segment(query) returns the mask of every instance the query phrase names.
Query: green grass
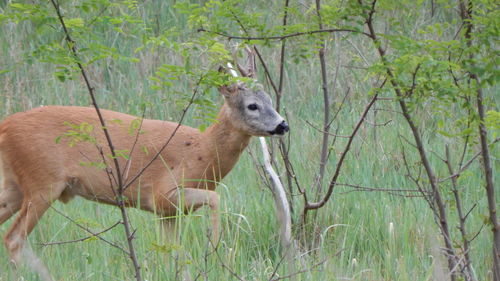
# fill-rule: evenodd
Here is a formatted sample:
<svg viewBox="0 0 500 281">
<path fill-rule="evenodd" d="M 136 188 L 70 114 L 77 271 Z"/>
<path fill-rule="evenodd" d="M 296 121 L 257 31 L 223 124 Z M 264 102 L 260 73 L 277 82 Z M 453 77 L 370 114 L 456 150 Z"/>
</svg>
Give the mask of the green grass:
<svg viewBox="0 0 500 281">
<path fill-rule="evenodd" d="M 316 249 L 296 258 L 298 270 L 311 269 L 296 276 L 298 280 L 434 280 L 447 264 L 439 249 L 443 244 L 432 213 L 423 199 L 396 196 L 386 192 L 355 191 L 348 187 L 338 186 L 328 204 L 319 211 L 315 222 L 308 227 L 308 236 L 317 239 Z M 135 243 L 145 280 L 175 280 L 177 270 L 188 270 L 193 278 L 201 274 L 200 280 L 236 280 L 231 271 L 245 280 L 268 280 L 277 266 L 279 277 L 291 273 L 281 262 L 282 258 L 271 192 L 264 185 L 249 154 L 245 152 L 240 162 L 217 189 L 220 195 L 223 237 L 216 253 L 212 251 L 207 239 L 208 219 L 205 209 L 183 218 L 180 222 L 181 244 L 173 245 L 163 239 L 158 216 L 137 210 L 129 209 L 132 223 L 137 230 Z M 0 117 L 47 104 L 76 105 L 89 105 L 89 97 L 80 78 L 62 83 L 54 77 L 55 65 L 38 62 L 26 63 L 23 57 L 32 51 L 37 43 L 50 39 L 36 36 L 34 27 L 28 23 L 0 26 L 0 62 L 2 68 L 12 70 L 0 75 Z M 63 245 L 40 247 L 41 242 L 64 241 L 86 237 L 86 233 L 53 210 L 48 210 L 29 238 L 31 246 L 48 267 L 56 280 L 133 280 L 130 261 L 119 251 L 96 239 Z M 100 105 L 104 108 L 141 115 L 140 103 L 149 102 L 147 117 L 176 120 L 180 112 L 168 94 L 151 90 L 149 78 L 159 64 L 178 62 L 179 58 L 172 53 L 143 51 L 133 55 L 141 59 L 140 64 L 117 61 L 101 61 L 89 67 L 92 82 L 95 86 Z M 309 189 L 316 176 L 319 163 L 321 134 L 305 122 L 321 125 L 322 119 L 321 84 L 317 59 L 313 57 L 298 64 L 287 62 L 283 105 L 291 127 L 290 157 L 302 186 Z M 406 123 L 399 115 L 389 111 L 379 111 L 376 123 L 393 120 L 385 126 L 375 127 L 365 124 L 356 139 L 338 182 L 384 188 L 416 188 L 406 175 L 401 156 L 401 135 L 411 139 Z M 349 98 L 333 125 L 340 135 L 349 135 L 368 98 L 367 94 L 374 81 L 364 79 L 363 71 L 341 67 L 331 106 L 335 112 L 340 105 L 344 94 L 350 88 Z M 104 229 L 120 219 L 119 209 L 76 198 L 68 204 L 54 203 L 54 207 L 95 231 Z M 464 190 L 464 204 L 468 209 L 477 204 L 468 221 L 469 233 L 481 229 L 487 209 L 480 167 L 477 162 L 459 180 Z M 176 13 L 166 1 L 148 1 L 139 10 L 144 19 L 157 19 L 160 30 L 171 26 L 186 28 L 186 16 Z M 486 225 L 473 243 L 471 254 L 478 280 L 491 279 L 491 233 Z M 458 151 L 457 144 L 437 134 L 433 118 L 425 105 L 420 122 L 426 142 L 434 152 L 442 155 L 445 141 Z M 112 30 L 99 30 L 108 45 L 119 44 L 121 54 L 132 55 L 140 40 L 120 35 Z M 339 138 L 332 148 L 332 156 L 328 162 L 325 184 L 329 181 L 345 142 Z M 0 280 L 14 280 L 5 248 L 0 246 Z M 124 245 L 123 230 L 119 226 L 102 236 Z M 273 73 L 277 73 L 277 49 L 264 49 L 263 53 L 269 60 Z M 292 201 L 295 211 L 293 220 L 298 221 L 303 203 L 302 198 L 295 194 Z M 434 153 L 430 159 L 442 178 L 448 174 Z M 456 238 L 458 233 L 452 201 L 447 201 L 452 223 L 451 228 Z M 18 274 L 25 280 L 40 280 L 29 269 L 22 267 Z M 417 152 L 405 144 L 410 163 L 418 162 Z M 336 52 L 329 52 L 329 72 L 335 73 Z M 182 80 L 175 88 L 189 93 L 192 89 L 192 84 Z M 360 39 L 354 42 L 364 53 L 371 53 L 367 43 Z M 197 127 L 199 121 L 193 118 L 198 113 L 194 107 L 186 123 Z M 393 103 L 386 101 L 377 104 L 378 108 L 398 110 Z M 260 156 L 260 150 L 254 141 L 248 149 L 254 156 Z M 344 66 L 354 62 L 347 54 L 338 61 Z M 5 234 L 13 219 L 0 226 L 0 232 Z M 349 42 L 339 41 L 339 45 L 355 53 Z M 209 92 L 210 98 L 220 105 L 221 99 L 213 92 Z M 449 200 L 449 186 L 443 185 L 443 190 Z M 495 165 L 498 170 L 498 151 L 494 151 Z M 184 40 L 192 34 L 179 35 L 178 40 Z M 494 106 L 499 100 L 491 95 Z M 500 182 L 500 176 L 496 173 L 496 182 Z"/>
</svg>

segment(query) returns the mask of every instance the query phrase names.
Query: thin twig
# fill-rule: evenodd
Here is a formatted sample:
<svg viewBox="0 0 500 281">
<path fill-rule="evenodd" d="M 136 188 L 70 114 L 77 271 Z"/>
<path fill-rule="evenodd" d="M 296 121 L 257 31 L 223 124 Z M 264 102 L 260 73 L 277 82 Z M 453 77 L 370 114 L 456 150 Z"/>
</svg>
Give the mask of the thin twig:
<svg viewBox="0 0 500 281">
<path fill-rule="evenodd" d="M 324 175 L 329 154 L 329 132 L 331 123 L 329 122 L 330 114 L 330 95 L 328 86 L 327 62 L 325 57 L 326 47 L 326 39 L 324 39 L 321 46 L 318 51 L 318 56 L 320 64 L 321 74 L 321 85 L 323 96 L 323 131 L 318 174 L 315 179 L 314 189 L 316 193 L 315 200 L 318 200 L 321 196 Z M 323 29 L 323 23 L 320 11 L 321 9 L 321 0 L 315 0 L 315 10 L 318 22 L 319 29 Z M 305 215 L 303 219 L 306 219 Z M 337 70 L 338 72 L 338 65 Z"/>
<path fill-rule="evenodd" d="M 119 245 L 106 239 L 105 239 L 96 233 L 92 231 L 86 227 L 80 224 L 76 221 L 59 210 L 52 206 L 49 207 L 54 210 L 54 211 L 68 220 L 77 226 L 93 236 L 113 247 L 118 249 L 127 255 L 130 255 L 130 253 L 122 247 Z"/>
<path fill-rule="evenodd" d="M 389 120 L 383 123 L 374 123 L 367 121 L 365 122 L 368 124 L 374 127 L 385 126 L 392 122 L 392 120 Z"/>
<path fill-rule="evenodd" d="M 332 126 L 331 125 L 336 119 L 339 115 L 341 110 L 343 109 L 344 105 L 347 100 L 348 95 L 349 97 L 350 91 L 350 87 L 347 87 L 345 94 L 339 106 L 338 105 L 338 109 L 335 113 L 328 124 L 328 126 Z"/>
<path fill-rule="evenodd" d="M 224 268 L 232 275 L 236 278 L 241 281 L 246 281 L 242 278 L 236 273 L 230 267 L 225 264 L 220 255 L 216 250 L 216 246 L 214 245 L 213 244 L 211 240 L 209 238 L 209 244 L 214 248 L 214 252 L 222 267 Z"/>
<path fill-rule="evenodd" d="M 278 277 L 269 280 L 271 281 L 275 281 L 287 279 L 292 277 L 309 271 L 323 264 L 328 260 L 326 259 L 324 259 L 324 260 L 313 265 L 309 268 L 306 268 L 298 271 L 291 274 Z M 337 253 L 336 255 L 338 255 Z"/>
<path fill-rule="evenodd" d="M 304 120 L 306 123 L 316 130 L 322 133 L 325 133 L 331 136 L 342 138 L 350 138 L 350 136 L 346 135 L 340 135 L 328 132 L 325 131 L 320 128 L 319 128 L 313 124 L 309 121 L 308 120 Z"/>
<path fill-rule="evenodd" d="M 137 129 L 137 133 L 136 131 L 134 142 L 131 149 L 130 150 L 128 158 L 125 165 L 125 168 L 122 175 L 120 175 L 124 178 L 127 178 L 129 169 L 130 169 L 132 159 L 132 155 L 136 146 L 138 142 L 139 136 L 141 132 L 145 115 L 145 107 L 140 118 L 140 123 Z"/>
<path fill-rule="evenodd" d="M 279 73 L 278 92 L 276 98 L 276 108 L 279 113 L 280 106 L 280 103 L 283 89 L 284 75 L 285 58 L 286 46 L 286 40 L 282 40 L 281 45 L 280 54 L 279 69 Z M 289 0 L 285 0 L 284 9 L 284 13 L 282 23 L 282 28 L 286 28 L 287 25 L 288 15 Z"/>
<path fill-rule="evenodd" d="M 454 195 L 456 210 L 459 220 L 459 225 L 458 227 L 460 231 L 462 239 L 464 255 L 463 259 L 465 264 L 461 270 L 464 275 L 468 281 L 477 280 L 474 276 L 474 272 L 471 267 L 471 259 L 469 254 L 470 246 L 466 226 L 466 218 L 463 213 L 462 207 L 462 203 L 460 195 L 458 189 L 458 185 L 456 177 L 451 177 L 452 187 L 452 192 Z M 446 156 L 445 163 L 447 166 L 450 175 L 453 175 L 454 173 L 452 166 L 452 161 L 451 156 L 448 144 L 445 147 L 445 152 Z M 456 266 L 459 265 L 458 261 Z"/>
<path fill-rule="evenodd" d="M 327 192 L 322 199 L 316 202 L 305 202 L 304 213 L 305 213 L 309 210 L 321 208 L 329 199 L 333 192 L 334 187 L 341 170 L 344 161 L 349 151 L 355 136 L 356 136 L 358 131 L 365 120 L 368 113 L 370 109 L 376 101 L 378 96 L 378 93 L 373 96 L 371 100 L 366 106 L 352 133 L 351 134 L 349 139 L 341 155 L 339 160 L 334 174 L 330 182 Z"/>
<path fill-rule="evenodd" d="M 204 77 L 203 74 L 198 81 L 189 101 L 185 108 L 183 110 L 179 122 L 173 131 L 170 136 L 164 144 L 156 153 L 149 162 L 145 165 L 143 167 L 138 173 L 129 180 L 128 180 L 124 186 L 124 189 L 126 189 L 132 185 L 144 172 L 148 167 L 152 165 L 154 161 L 158 158 L 163 151 L 169 144 L 173 138 L 176 134 L 179 128 L 180 128 L 188 110 L 193 103 L 198 92 L 200 84 Z"/>
<path fill-rule="evenodd" d="M 462 164 L 460 168 L 458 171 L 451 175 L 445 178 L 439 180 L 438 182 L 441 182 L 449 180 L 449 179 L 459 177 L 474 161 L 475 160 L 481 155 L 481 151 L 479 151 L 470 158 L 462 167 Z M 490 146 L 495 144 L 500 141 L 500 136 L 493 141 L 489 143 Z"/>
<path fill-rule="evenodd" d="M 469 210 L 465 215 L 464 218 L 467 219 L 467 218 L 472 211 L 477 207 L 477 203 L 475 203 Z"/>
<path fill-rule="evenodd" d="M 395 78 L 393 72 L 389 66 L 387 61 L 385 49 L 382 48 L 381 43 L 374 29 L 373 17 L 376 11 L 375 7 L 378 0 L 373 0 L 368 11 L 368 16 L 365 22 L 369 31 L 370 37 L 378 53 L 386 72 L 390 82 L 398 98 L 399 104 L 404 117 L 408 124 L 412 132 L 422 164 L 425 169 L 433 194 L 433 201 L 436 205 L 432 204 L 430 206 L 437 209 L 437 219 L 445 244 L 447 251 L 448 263 L 448 267 L 450 270 L 454 268 L 456 263 L 456 256 L 450 236 L 445 204 L 440 192 L 436 176 L 428 158 L 420 133 L 410 114 L 408 107 L 404 99 L 408 94 L 401 91 L 401 87 Z M 456 280 L 455 276 L 452 274 L 452 281 Z M 362 1 L 358 0 L 359 4 L 363 5 Z M 418 70 L 418 66 L 415 70 L 414 75 Z"/>
<path fill-rule="evenodd" d="M 112 229 L 118 225 L 121 224 L 121 221 L 119 221 L 117 222 L 111 226 L 101 231 L 94 233 L 93 233 L 89 236 L 84 237 L 79 239 L 63 241 L 48 242 L 44 243 L 40 243 L 40 245 L 44 247 L 47 246 L 59 245 L 73 243 L 82 242 L 100 235 Z"/>
<path fill-rule="evenodd" d="M 421 192 L 420 190 L 416 189 L 411 189 L 393 188 L 389 188 L 373 187 L 369 187 L 358 185 L 344 183 L 340 183 L 336 182 L 335 184 L 340 186 L 344 186 L 351 187 L 356 189 L 360 189 L 364 191 L 376 191 L 395 192 L 409 193 L 416 192 Z"/>
<path fill-rule="evenodd" d="M 239 36 L 227 34 L 220 32 L 208 30 L 204 28 L 199 28 L 197 32 L 205 32 L 215 34 L 226 38 L 229 40 L 235 39 L 244 40 L 283 40 L 288 38 L 301 36 L 306 35 L 310 35 L 320 33 L 350 32 L 348 33 L 362 34 L 367 36 L 371 36 L 369 34 L 362 31 L 350 29 L 337 29 L 333 28 L 329 29 L 323 29 L 315 30 L 300 32 L 293 33 L 285 35 L 271 36 Z"/>
</svg>

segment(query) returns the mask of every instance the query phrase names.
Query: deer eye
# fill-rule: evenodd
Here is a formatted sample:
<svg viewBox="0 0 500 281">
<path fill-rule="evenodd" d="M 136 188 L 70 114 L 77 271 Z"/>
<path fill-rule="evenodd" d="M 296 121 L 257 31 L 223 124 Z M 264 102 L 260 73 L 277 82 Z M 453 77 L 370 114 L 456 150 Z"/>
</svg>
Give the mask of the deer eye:
<svg viewBox="0 0 500 281">
<path fill-rule="evenodd" d="M 258 108 L 257 104 L 251 104 L 247 106 L 248 109 L 253 111 L 258 109 Z"/>
</svg>

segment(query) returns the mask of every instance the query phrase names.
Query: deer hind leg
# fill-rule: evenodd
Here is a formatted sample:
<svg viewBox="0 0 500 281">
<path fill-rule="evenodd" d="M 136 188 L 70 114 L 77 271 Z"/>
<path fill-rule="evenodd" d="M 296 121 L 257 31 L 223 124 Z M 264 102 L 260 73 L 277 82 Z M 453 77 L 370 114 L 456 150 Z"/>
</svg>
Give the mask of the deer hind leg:
<svg viewBox="0 0 500 281">
<path fill-rule="evenodd" d="M 164 209 L 164 213 L 172 213 L 172 208 L 180 208 L 184 212 L 194 211 L 205 205 L 210 208 L 210 217 L 212 229 L 211 230 L 211 237 L 212 243 L 217 244 L 219 240 L 220 230 L 219 231 L 220 223 L 220 219 L 218 210 L 219 204 L 219 196 L 215 191 L 193 188 L 180 188 L 170 193 L 168 197 L 162 197 L 156 200 L 157 208 L 160 208 L 160 214 Z M 172 235 L 176 238 L 175 229 L 175 224 L 173 219 L 168 219 L 162 224 L 166 227 L 167 235 Z"/>
<path fill-rule="evenodd" d="M 0 225 L 6 221 L 13 215 L 20 210 L 22 204 L 23 196 L 16 183 L 4 177 L 3 182 L 3 187 L 0 187 Z"/>
<path fill-rule="evenodd" d="M 24 260 L 29 267 L 29 268 L 38 273 L 43 280 L 52 281 L 52 277 L 43 263 L 32 251 L 26 243 L 27 237 L 53 201 L 58 198 L 64 187 L 64 183 L 51 186 L 58 188 L 52 188 L 50 192 L 45 194 L 40 193 L 24 194 L 21 209 L 15 221 L 4 238 L 4 242 L 10 257 L 12 263 L 16 266 L 20 265 Z"/>
</svg>

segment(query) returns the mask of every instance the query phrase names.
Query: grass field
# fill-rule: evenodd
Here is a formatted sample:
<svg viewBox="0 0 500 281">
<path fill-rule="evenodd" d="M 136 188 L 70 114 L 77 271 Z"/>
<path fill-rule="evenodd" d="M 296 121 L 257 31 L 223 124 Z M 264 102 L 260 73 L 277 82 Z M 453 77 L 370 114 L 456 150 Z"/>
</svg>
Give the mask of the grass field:
<svg viewBox="0 0 500 281">
<path fill-rule="evenodd" d="M 318 248 L 297 258 L 297 269 L 305 272 L 296 275 L 297 280 L 441 280 L 446 272 L 446 260 L 441 251 L 442 239 L 431 211 L 424 199 L 394 195 L 388 192 L 358 191 L 350 187 L 338 186 L 328 204 L 318 211 L 314 235 L 319 241 Z M 208 244 L 208 218 L 204 209 L 179 220 L 181 245 L 171 245 L 163 240 L 158 216 L 134 209 L 129 210 L 133 226 L 137 229 L 135 241 L 145 280 L 177 280 L 186 269 L 194 280 L 238 280 L 235 274 L 244 280 L 264 280 L 293 273 L 283 266 L 272 195 L 262 182 L 252 157 L 260 158 L 260 150 L 254 140 L 233 171 L 222 181 L 217 190 L 220 195 L 223 237 L 216 253 Z M 90 105 L 88 94 L 80 77 L 63 83 L 54 76 L 58 65 L 25 59 L 38 45 L 54 39 L 36 35 L 37 30 L 31 22 L 0 25 L 0 68 L 10 70 L 0 75 L 0 117 L 43 105 Z M 101 107 L 137 115 L 141 114 L 141 104 L 148 102 L 147 118 L 178 120 L 180 111 L 171 94 L 150 89 L 152 82 L 148 79 L 160 64 L 180 61 L 176 54 L 163 50 L 133 52 L 141 44 L 140 39 L 104 29 L 95 31 L 106 46 L 117 46 L 120 54 L 140 58 L 139 62 L 104 59 L 88 67 Z M 49 210 L 29 238 L 31 246 L 48 267 L 56 280 L 133 280 L 133 272 L 128 259 L 119 251 L 95 239 L 69 244 L 42 247 L 40 243 L 78 239 L 88 234 L 53 210 Z M 388 124 L 375 127 L 365 123 L 355 141 L 338 182 L 355 185 L 382 188 L 416 188 L 407 177 L 401 154 L 402 144 L 400 135 L 412 138 L 404 119 L 393 111 L 399 108 L 391 101 L 379 101 L 376 119 L 370 114 L 368 121 Z M 302 186 L 310 186 L 317 174 L 322 134 L 306 122 L 321 126 L 323 109 L 319 68 L 316 55 L 294 64 L 289 58 L 285 70 L 285 90 L 282 104 L 290 126 L 290 157 Z M 330 75 L 334 74 L 339 64 L 337 84 L 331 86 L 333 111 L 339 108 L 348 88 L 349 95 L 333 126 L 338 135 L 349 134 L 368 100 L 367 92 L 371 89 L 373 81 L 365 78 L 364 70 L 350 67 L 357 64 L 361 54 L 368 55 L 367 60 L 372 63 L 376 58 L 365 39 L 336 40 L 329 45 L 328 59 Z M 478 280 L 491 280 L 491 233 L 488 226 L 483 224 L 488 209 L 478 160 L 459 178 L 466 210 L 477 204 L 466 223 L 472 234 L 484 227 L 472 244 L 471 257 Z M 53 207 L 80 223 L 96 231 L 104 229 L 120 219 L 119 209 L 77 198 L 66 205 L 57 201 Z M 170 1 L 145 1 L 137 13 L 148 23 L 156 23 L 159 30 L 174 26 L 187 31 L 176 38 L 181 42 L 197 33 L 187 29 L 186 17 L 173 9 Z M 459 144 L 436 133 L 436 122 L 429 104 L 423 106 L 418 115 L 425 142 L 434 153 L 430 159 L 442 179 L 447 173 L 436 154 L 443 154 L 445 142 L 458 151 Z M 332 155 L 328 163 L 325 184 L 329 180 L 346 141 L 340 138 L 331 149 Z M 5 248 L 0 246 L 0 280 L 14 280 Z M 261 48 L 270 65 L 272 73 L 276 73 L 279 48 Z M 107 239 L 124 244 L 122 228 L 118 227 L 102 235 Z M 200 107 L 190 109 L 186 123 L 195 127 L 199 125 Z M 303 203 L 302 197 L 293 195 L 294 221 L 298 220 Z M 39 280 L 37 275 L 24 267 L 19 270 L 20 280 Z M 179 80 L 174 89 L 190 93 L 194 84 Z M 487 91 L 492 106 L 498 110 L 500 102 L 494 88 Z M 452 201 L 448 201 L 452 232 L 458 233 Z M 214 89 L 204 94 L 218 105 L 223 102 Z M 418 163 L 418 154 L 405 144 L 410 163 Z M 492 150 L 495 171 L 499 169 L 499 151 Z M 13 219 L 0 226 L 2 235 L 6 232 Z M 444 193 L 451 198 L 448 184 L 442 184 Z M 273 21 L 273 14 L 268 14 L 263 20 Z M 496 171 L 495 182 L 500 182 L 500 176 Z M 53 33 L 56 38 L 62 39 L 61 33 Z"/>
</svg>

